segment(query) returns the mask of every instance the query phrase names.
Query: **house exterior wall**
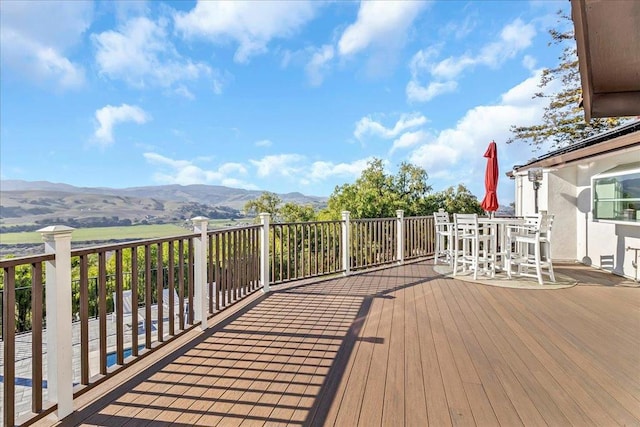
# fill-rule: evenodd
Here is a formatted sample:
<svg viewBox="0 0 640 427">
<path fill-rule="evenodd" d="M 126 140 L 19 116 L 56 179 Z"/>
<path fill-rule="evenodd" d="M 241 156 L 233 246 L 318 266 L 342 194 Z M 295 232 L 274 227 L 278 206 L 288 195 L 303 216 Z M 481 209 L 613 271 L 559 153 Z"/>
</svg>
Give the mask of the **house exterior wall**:
<svg viewBox="0 0 640 427">
<path fill-rule="evenodd" d="M 634 260 L 634 251 L 627 251 L 627 247 L 640 248 L 640 224 L 633 224 L 615 223 L 603 221 L 593 221 L 591 206 L 592 193 L 591 186 L 591 177 L 619 165 L 629 163 L 640 158 L 640 148 L 632 152 L 626 152 L 608 156 L 582 165 L 577 170 L 578 209 L 576 221 L 578 230 L 577 237 L 578 260 L 586 264 L 595 266 L 632 278 L 636 278 L 637 271 L 632 264 Z"/>
<path fill-rule="evenodd" d="M 543 178 L 538 193 L 538 210 L 547 212 L 554 215 L 554 221 L 552 227 L 552 259 L 576 261 L 576 220 L 575 216 L 576 204 L 576 180 L 575 167 L 558 170 L 549 170 L 543 171 Z M 516 215 L 520 216 L 535 213 L 535 192 L 532 184 L 525 173 L 524 175 L 516 175 Z"/>
<path fill-rule="evenodd" d="M 632 265 L 635 253 L 627 247 L 640 248 L 640 224 L 629 224 L 600 221 L 593 221 L 592 206 L 591 178 L 616 166 L 637 161 L 640 157 L 640 146 L 630 150 L 599 156 L 546 171 L 543 175 L 543 181 L 538 193 L 539 201 L 539 209 L 554 215 L 552 234 L 553 243 L 552 256 L 554 260 L 574 260 L 635 279 L 640 275 Z M 515 201 L 516 215 L 522 215 L 534 212 L 534 192 L 532 183 L 528 181 L 526 172 L 515 172 Z"/>
<path fill-rule="evenodd" d="M 576 235 L 577 225 L 575 213 L 577 205 L 576 180 L 576 167 L 569 167 L 550 172 L 545 187 L 548 193 L 547 198 L 548 212 L 554 214 L 554 220 L 552 226 L 552 258 L 560 260 L 575 260 L 577 251 L 576 244 Z"/>
</svg>

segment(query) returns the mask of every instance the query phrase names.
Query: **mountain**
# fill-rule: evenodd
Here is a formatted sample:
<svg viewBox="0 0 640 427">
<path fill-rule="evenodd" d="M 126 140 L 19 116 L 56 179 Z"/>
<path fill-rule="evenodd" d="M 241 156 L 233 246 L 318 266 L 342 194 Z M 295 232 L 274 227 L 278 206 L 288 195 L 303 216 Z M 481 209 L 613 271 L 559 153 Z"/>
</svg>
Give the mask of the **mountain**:
<svg viewBox="0 0 640 427">
<path fill-rule="evenodd" d="M 60 192 L 75 194 L 109 195 L 121 197 L 131 197 L 148 198 L 179 202 L 194 202 L 218 206 L 225 206 L 241 210 L 247 201 L 255 199 L 261 195 L 263 191 L 250 190 L 212 185 L 172 185 L 133 187 L 120 189 L 101 187 L 76 187 L 68 184 L 43 181 L 4 180 L 0 182 L 0 193 L 20 191 L 37 191 Z M 300 204 L 310 204 L 314 206 L 322 206 L 326 203 L 327 197 L 308 196 L 297 192 L 277 194 L 285 202 L 294 202 Z"/>
<path fill-rule="evenodd" d="M 211 218 L 239 218 L 245 203 L 260 196 L 263 192 L 209 185 L 191 185 L 185 186 L 175 185 L 135 187 L 120 189 L 100 187 L 77 187 L 67 184 L 42 181 L 2 180 L 0 184 L 0 216 L 3 228 L 11 226 L 30 224 L 47 224 L 53 220 L 73 226 L 123 225 L 139 223 L 159 223 L 180 221 L 201 215 Z M 297 192 L 278 195 L 285 202 L 290 202 L 321 207 L 326 203 L 326 198 L 309 196 Z"/>
</svg>

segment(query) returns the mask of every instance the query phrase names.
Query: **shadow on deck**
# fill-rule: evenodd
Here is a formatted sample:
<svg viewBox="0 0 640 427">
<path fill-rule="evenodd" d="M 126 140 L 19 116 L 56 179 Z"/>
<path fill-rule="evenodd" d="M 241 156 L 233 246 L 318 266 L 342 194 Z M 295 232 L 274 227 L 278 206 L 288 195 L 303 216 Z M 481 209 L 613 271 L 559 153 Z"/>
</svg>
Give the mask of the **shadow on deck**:
<svg viewBox="0 0 640 427">
<path fill-rule="evenodd" d="M 146 358 L 77 399 L 77 411 L 57 425 L 159 426 L 164 425 L 202 426 L 267 425 L 448 425 L 457 424 L 514 426 L 523 424 L 584 425 L 640 424 L 640 289 L 623 286 L 623 279 L 585 267 L 559 266 L 558 270 L 581 281 L 577 287 L 559 290 L 522 290 L 491 287 L 448 279 L 435 274 L 429 262 L 420 262 L 346 277 L 273 288 L 273 292 L 254 298 L 203 333 L 194 330 L 167 346 L 167 350 Z M 52 424 L 45 418 L 38 425 Z"/>
</svg>

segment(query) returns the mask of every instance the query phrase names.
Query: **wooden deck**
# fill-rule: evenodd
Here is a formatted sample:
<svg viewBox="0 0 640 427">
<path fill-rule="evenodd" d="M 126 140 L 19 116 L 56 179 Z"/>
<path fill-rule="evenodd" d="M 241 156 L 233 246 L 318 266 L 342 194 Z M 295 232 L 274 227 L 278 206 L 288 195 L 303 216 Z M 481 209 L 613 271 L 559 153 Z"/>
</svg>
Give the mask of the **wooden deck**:
<svg viewBox="0 0 640 427">
<path fill-rule="evenodd" d="M 60 425 L 155 426 L 167 425 L 198 426 L 302 425 L 371 426 L 524 425 L 585 426 L 640 425 L 640 288 L 627 286 L 620 278 L 585 267 L 562 266 L 558 270 L 582 281 L 573 288 L 557 290 L 524 290 L 499 288 L 446 279 L 434 273 L 428 261 L 348 277 L 274 289 L 272 293 L 258 297 L 204 333 L 193 331 L 185 344 L 141 362 L 80 398 L 78 410 Z"/>
</svg>

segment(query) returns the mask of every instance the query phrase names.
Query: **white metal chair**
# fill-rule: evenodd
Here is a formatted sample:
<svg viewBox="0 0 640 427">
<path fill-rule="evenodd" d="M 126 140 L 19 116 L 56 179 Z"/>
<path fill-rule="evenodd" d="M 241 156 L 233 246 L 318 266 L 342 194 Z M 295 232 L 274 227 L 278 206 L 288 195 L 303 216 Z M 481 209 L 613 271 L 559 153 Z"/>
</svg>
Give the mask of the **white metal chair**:
<svg viewBox="0 0 640 427">
<path fill-rule="evenodd" d="M 453 225 L 450 221 L 449 213 L 442 211 L 434 212 L 435 236 L 435 243 L 434 264 L 437 264 L 441 257 L 443 257 L 446 264 L 451 264 L 452 256 Z"/>
<path fill-rule="evenodd" d="M 548 275 L 552 283 L 555 279 L 551 256 L 551 231 L 553 220 L 553 215 L 543 214 L 526 217 L 526 224 L 515 227 L 509 227 L 507 235 L 507 246 L 510 250 L 507 256 L 507 274 L 511 279 L 513 266 L 517 266 L 517 274 L 523 276 L 536 278 L 539 284 L 543 286 L 543 273 Z M 535 269 L 535 274 L 529 273 L 529 269 Z M 546 273 L 543 269 L 547 269 Z"/>
<path fill-rule="evenodd" d="M 478 272 L 481 268 L 493 278 L 495 275 L 495 257 L 491 251 L 491 245 L 495 236 L 491 234 L 484 233 L 478 222 L 478 218 L 477 214 L 454 214 L 454 224 L 453 231 L 454 235 L 453 266 L 453 276 L 455 277 L 460 266 L 464 271 L 468 266 L 473 272 L 474 281 L 477 279 Z"/>
</svg>

